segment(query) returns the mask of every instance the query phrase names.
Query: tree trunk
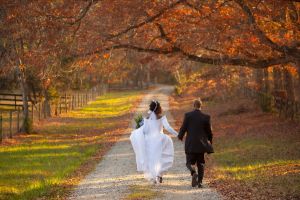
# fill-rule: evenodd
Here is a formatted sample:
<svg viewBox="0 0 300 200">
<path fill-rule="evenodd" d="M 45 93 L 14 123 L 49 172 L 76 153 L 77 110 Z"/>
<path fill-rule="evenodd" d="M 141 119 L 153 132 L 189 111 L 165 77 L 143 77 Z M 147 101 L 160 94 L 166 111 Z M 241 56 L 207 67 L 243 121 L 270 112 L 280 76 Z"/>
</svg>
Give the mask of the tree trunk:
<svg viewBox="0 0 300 200">
<path fill-rule="evenodd" d="M 239 80 L 239 86 L 238 88 L 240 93 L 242 94 L 244 90 L 245 87 L 247 87 L 247 76 L 244 70 L 245 69 L 240 68 L 239 71 L 239 77 L 238 82 Z"/>
<path fill-rule="evenodd" d="M 47 117 L 51 117 L 51 111 L 50 98 L 51 98 L 48 90 L 46 89 L 44 89 L 44 93 L 43 91 L 45 99 L 44 104 L 44 111 Z"/>
<path fill-rule="evenodd" d="M 282 73 L 281 67 L 275 67 L 273 72 L 274 86 L 274 91 L 278 91 L 283 89 Z"/>
<path fill-rule="evenodd" d="M 30 129 L 31 125 L 32 122 L 30 121 L 29 114 L 28 96 L 28 90 L 26 82 L 25 73 L 24 75 L 24 70 L 22 70 L 20 66 L 19 64 L 16 68 L 16 71 L 19 79 L 20 87 L 22 92 L 23 110 L 23 121 L 21 129 L 22 133 L 23 132 L 29 133 L 31 128 Z"/>
<path fill-rule="evenodd" d="M 297 100 L 299 103 L 300 99 L 300 61 L 299 59 L 296 63 L 298 76 L 298 85 L 296 90 Z"/>
<path fill-rule="evenodd" d="M 256 69 L 255 72 L 256 86 L 258 91 L 262 91 L 263 89 L 263 75 L 264 77 L 263 72 L 263 70 L 261 69 Z"/>
<path fill-rule="evenodd" d="M 285 78 L 284 83 L 285 89 L 287 93 L 287 98 L 290 100 L 294 101 L 295 99 L 294 83 L 292 74 L 291 73 L 288 69 L 288 68 L 285 67 L 284 70 L 284 80 Z"/>
<path fill-rule="evenodd" d="M 143 87 L 143 81 L 144 79 L 143 66 L 141 65 L 137 67 L 137 85 L 139 89 L 142 89 Z"/>
<path fill-rule="evenodd" d="M 150 68 L 151 68 L 149 64 L 147 66 L 147 84 L 149 87 L 151 80 L 151 75 Z"/>
<path fill-rule="evenodd" d="M 264 79 L 263 77 L 264 82 L 263 91 L 266 93 L 270 93 L 270 84 L 269 73 L 268 68 L 265 68 L 263 71 L 263 75 Z"/>
</svg>

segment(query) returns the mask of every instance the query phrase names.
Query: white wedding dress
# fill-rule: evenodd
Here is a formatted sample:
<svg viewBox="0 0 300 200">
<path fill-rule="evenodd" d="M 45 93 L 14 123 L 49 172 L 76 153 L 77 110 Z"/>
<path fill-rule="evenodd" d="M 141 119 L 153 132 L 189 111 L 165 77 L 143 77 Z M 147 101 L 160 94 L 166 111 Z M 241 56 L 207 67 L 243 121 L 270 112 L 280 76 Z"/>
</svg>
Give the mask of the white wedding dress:
<svg viewBox="0 0 300 200">
<path fill-rule="evenodd" d="M 137 171 L 144 172 L 145 177 L 149 180 L 155 180 L 157 176 L 162 176 L 164 172 L 171 168 L 173 163 L 174 157 L 174 151 L 172 139 L 167 135 L 163 134 L 163 128 L 164 128 L 173 135 L 177 136 L 178 134 L 169 124 L 166 115 L 159 119 L 157 119 L 153 111 L 148 119 L 144 118 L 144 125 L 137 129 L 132 132 L 130 138 L 136 157 Z"/>
</svg>

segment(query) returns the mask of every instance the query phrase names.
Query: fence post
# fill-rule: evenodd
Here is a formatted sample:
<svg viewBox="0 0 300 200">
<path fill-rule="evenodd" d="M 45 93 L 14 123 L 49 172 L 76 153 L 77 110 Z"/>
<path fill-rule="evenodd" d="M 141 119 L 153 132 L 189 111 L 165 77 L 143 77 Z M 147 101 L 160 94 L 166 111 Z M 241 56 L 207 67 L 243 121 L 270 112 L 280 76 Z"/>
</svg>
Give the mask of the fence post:
<svg viewBox="0 0 300 200">
<path fill-rule="evenodd" d="M 72 110 L 74 110 L 74 95 L 72 93 L 71 98 L 72 99 L 71 102 Z"/>
<path fill-rule="evenodd" d="M 84 92 L 82 95 L 82 108 L 85 104 L 84 94 Z"/>
<path fill-rule="evenodd" d="M 12 139 L 12 119 L 13 121 L 12 116 L 12 111 L 10 111 L 9 114 L 9 138 Z"/>
<path fill-rule="evenodd" d="M 80 95 L 78 92 L 78 105 L 76 106 L 80 107 L 81 106 Z"/>
<path fill-rule="evenodd" d="M 41 102 L 41 111 L 43 114 L 43 118 L 46 119 L 46 117 L 45 104 L 43 100 Z"/>
<path fill-rule="evenodd" d="M 76 104 L 76 108 L 80 107 L 79 106 L 79 93 L 77 93 Z"/>
<path fill-rule="evenodd" d="M 3 137 L 2 124 L 2 114 L 1 112 L 0 119 L 0 143 L 2 143 Z"/>
<path fill-rule="evenodd" d="M 67 96 L 65 92 L 65 106 L 66 114 L 68 112 L 67 103 Z"/>
<path fill-rule="evenodd" d="M 18 133 L 20 129 L 19 125 L 20 115 L 20 110 L 18 106 L 17 115 L 17 131 Z"/>
<path fill-rule="evenodd" d="M 39 122 L 41 119 L 41 100 L 38 104 L 38 112 Z"/>
<path fill-rule="evenodd" d="M 33 102 L 31 106 L 32 108 L 32 122 L 33 124 L 34 116 L 34 107 Z"/>
<path fill-rule="evenodd" d="M 14 96 L 15 104 L 15 111 L 17 108 L 17 104 L 16 95 Z"/>
<path fill-rule="evenodd" d="M 84 93 L 82 94 L 83 100 L 83 106 L 86 104 L 85 99 L 85 94 Z"/>
<path fill-rule="evenodd" d="M 61 106 L 61 97 L 59 97 L 59 114 L 61 114 L 62 107 Z"/>
<path fill-rule="evenodd" d="M 79 107 L 82 107 L 82 101 L 81 94 L 79 94 Z"/>
<path fill-rule="evenodd" d="M 77 93 L 76 108 L 79 107 L 79 93 Z"/>
</svg>

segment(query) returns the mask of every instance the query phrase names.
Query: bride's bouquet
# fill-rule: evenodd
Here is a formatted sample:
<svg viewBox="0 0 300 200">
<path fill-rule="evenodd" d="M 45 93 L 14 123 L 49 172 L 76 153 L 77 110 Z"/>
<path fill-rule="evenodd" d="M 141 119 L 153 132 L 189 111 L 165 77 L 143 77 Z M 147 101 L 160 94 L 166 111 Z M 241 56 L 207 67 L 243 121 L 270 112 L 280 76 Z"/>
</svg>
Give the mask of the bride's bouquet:
<svg viewBox="0 0 300 200">
<path fill-rule="evenodd" d="M 136 124 L 136 129 L 141 128 L 139 127 L 143 126 L 144 122 L 142 114 L 138 114 L 134 119 L 134 120 Z"/>
</svg>

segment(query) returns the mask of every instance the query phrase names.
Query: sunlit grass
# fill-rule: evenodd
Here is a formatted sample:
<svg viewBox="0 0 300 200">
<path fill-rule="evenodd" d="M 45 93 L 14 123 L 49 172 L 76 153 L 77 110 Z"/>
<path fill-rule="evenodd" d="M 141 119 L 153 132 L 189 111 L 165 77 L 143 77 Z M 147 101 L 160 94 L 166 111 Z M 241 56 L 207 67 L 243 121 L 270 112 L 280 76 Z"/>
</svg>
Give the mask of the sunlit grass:
<svg viewBox="0 0 300 200">
<path fill-rule="evenodd" d="M 160 192 L 155 190 L 151 187 L 147 185 L 148 186 L 136 185 L 131 185 L 129 189 L 130 193 L 129 194 L 125 199 L 126 200 L 141 200 L 143 199 L 148 200 L 160 197 L 163 195 Z"/>
<path fill-rule="evenodd" d="M 216 139 L 215 146 L 216 152 L 213 156 L 217 164 L 215 170 L 218 181 L 237 181 L 250 187 L 253 185 L 259 185 L 263 187 L 271 188 L 280 193 L 287 194 L 296 194 L 300 189 L 300 156 L 299 135 L 289 134 L 284 136 L 268 137 L 261 135 L 246 135 L 230 137 L 224 136 Z M 265 188 L 260 191 L 264 192 Z"/>
<path fill-rule="evenodd" d="M 130 110 L 140 95 L 134 92 L 117 92 L 103 96 L 92 102 L 87 106 L 79 110 L 76 110 L 64 115 L 60 118 L 54 118 L 37 129 L 38 134 L 25 135 L 21 137 L 22 142 L 14 145 L 4 146 L 0 146 L 0 199 L 35 199 L 39 197 L 43 197 L 60 199 L 61 190 L 63 190 L 63 186 L 67 184 L 65 179 L 70 175 L 97 152 L 101 149 L 106 139 L 107 130 L 111 132 L 122 124 L 119 120 L 122 116 L 128 115 Z"/>
</svg>

